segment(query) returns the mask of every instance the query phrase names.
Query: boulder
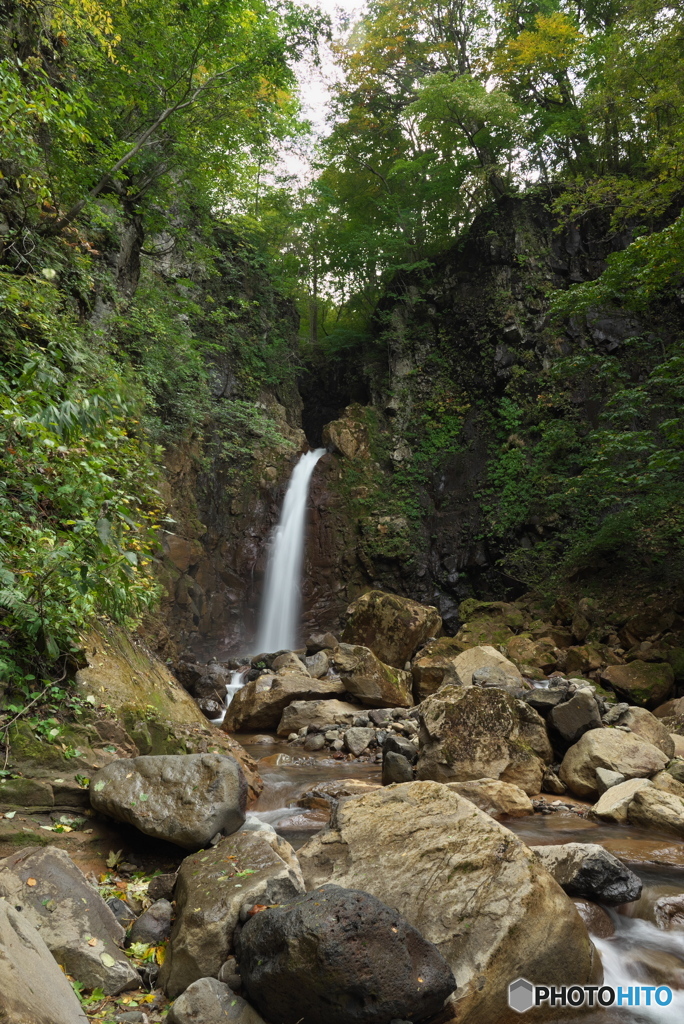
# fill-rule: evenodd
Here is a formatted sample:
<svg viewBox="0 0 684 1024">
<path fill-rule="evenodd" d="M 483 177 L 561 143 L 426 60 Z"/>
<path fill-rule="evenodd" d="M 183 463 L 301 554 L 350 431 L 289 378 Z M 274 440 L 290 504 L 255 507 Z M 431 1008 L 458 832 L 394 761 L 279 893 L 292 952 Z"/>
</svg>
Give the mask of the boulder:
<svg viewBox="0 0 684 1024">
<path fill-rule="evenodd" d="M 156 946 L 164 942 L 169 938 L 173 913 L 172 904 L 166 899 L 159 899 L 136 919 L 130 930 L 127 940 L 127 945 L 134 943 L 142 943 Z"/>
<path fill-rule="evenodd" d="M 71 985 L 39 933 L 29 921 L 26 913 L 18 911 L 4 900 L 0 900 L 0 1018 L 4 1024 L 88 1024 L 88 1020 Z"/>
<path fill-rule="evenodd" d="M 515 632 L 524 626 L 524 615 L 520 608 L 505 602 L 484 602 L 473 599 L 467 599 L 459 605 L 459 615 L 463 623 L 457 635 L 457 639 L 465 647 L 472 647 L 482 645 L 505 645 L 512 637 Z"/>
<path fill-rule="evenodd" d="M 551 710 L 568 699 L 567 685 L 563 687 L 559 686 L 551 686 L 547 689 L 539 688 L 534 688 L 527 693 L 524 698 L 526 702 L 544 718 L 548 718 Z"/>
<path fill-rule="evenodd" d="M 574 903 L 591 936 L 599 938 L 611 938 L 615 933 L 615 926 L 609 913 L 602 907 L 595 903 L 577 898 L 572 898 Z"/>
<path fill-rule="evenodd" d="M 371 650 L 363 646 L 355 646 L 343 643 L 331 654 L 331 662 L 341 681 L 340 685 L 366 706 L 382 708 L 389 707 L 413 707 L 412 680 L 410 673 L 390 666 L 381 662 Z"/>
<path fill-rule="evenodd" d="M 620 784 L 625 781 L 625 777 L 620 773 L 602 768 L 596 768 L 595 771 L 598 793 L 601 795 L 611 788 Z"/>
<path fill-rule="evenodd" d="M 684 838 L 684 799 L 672 793 L 651 786 L 639 790 L 634 795 L 627 809 L 627 818 L 630 823 L 641 826 L 645 828 L 667 833 Z"/>
<path fill-rule="evenodd" d="M 364 780 L 348 779 L 342 779 L 316 783 L 310 786 L 297 796 L 297 806 L 313 809 L 325 809 L 330 810 L 337 801 L 345 798 L 364 795 L 380 787 L 378 783 L 369 782 Z"/>
<path fill-rule="evenodd" d="M 674 756 L 674 743 L 669 733 L 663 724 L 650 712 L 642 707 L 633 707 L 627 706 L 617 714 L 611 716 L 611 725 L 628 727 L 634 735 L 660 749 L 669 760 Z"/>
<path fill-rule="evenodd" d="M 635 778 L 616 785 L 607 790 L 590 810 L 590 817 L 598 820 L 624 824 L 627 820 L 628 809 L 636 793 L 653 785 L 650 780 L 642 778 Z"/>
<path fill-rule="evenodd" d="M 167 1024 L 265 1024 L 259 1015 L 245 1000 L 235 993 L 225 984 L 212 977 L 205 977 L 194 982 L 174 1002 L 166 1018 Z"/>
<path fill-rule="evenodd" d="M 528 795 L 518 786 L 498 780 L 485 778 L 471 781 L 447 783 L 447 787 L 473 803 L 484 812 L 495 818 L 506 817 L 522 817 L 534 814 L 534 808 Z"/>
<path fill-rule="evenodd" d="M 36 929 L 58 963 L 87 989 L 101 987 L 107 995 L 114 995 L 128 989 L 139 987 L 140 977 L 119 947 L 123 943 L 124 931 L 109 908 L 65 851 L 50 847 L 36 850 L 25 850 L 0 861 L 0 893 L 12 906 L 21 908 L 22 918 Z"/>
<path fill-rule="evenodd" d="M 637 659 L 625 665 L 610 665 L 601 673 L 601 680 L 606 683 L 621 697 L 635 704 L 649 708 L 656 708 L 670 697 L 674 683 L 674 671 L 668 663 L 649 663 Z"/>
<path fill-rule="evenodd" d="M 665 896 L 658 899 L 654 905 L 654 916 L 657 927 L 663 930 L 671 930 L 684 931 L 684 894 L 672 896 Z"/>
<path fill-rule="evenodd" d="M 284 674 L 288 672 L 299 674 L 309 675 L 308 669 L 298 655 L 291 651 L 286 651 L 270 659 L 270 667 L 276 674 Z"/>
<path fill-rule="evenodd" d="M 116 761 L 96 773 L 90 780 L 90 799 L 93 807 L 117 820 L 131 824 L 147 835 L 166 840 L 186 850 L 195 850 L 205 845 L 219 832 L 230 834 L 238 830 L 245 820 L 246 788 L 244 776 L 238 763 L 232 757 L 215 754 L 146 756 Z"/>
<path fill-rule="evenodd" d="M 531 846 L 532 850 L 552 876 L 568 895 L 587 899 L 614 906 L 635 901 L 640 897 L 642 889 L 641 878 L 599 844 L 573 842 L 557 845 Z"/>
<path fill-rule="evenodd" d="M 311 728 L 322 732 L 339 726 L 347 728 L 352 726 L 361 709 L 358 705 L 336 700 L 320 700 L 316 701 L 296 701 L 288 706 L 283 713 L 277 732 L 278 736 L 288 736 L 293 732 L 298 732 L 304 728 Z"/>
<path fill-rule="evenodd" d="M 684 697 L 680 697 L 675 699 L 669 700 L 653 709 L 654 716 L 658 718 L 665 718 L 673 716 L 684 716 Z"/>
<path fill-rule="evenodd" d="M 447 686 L 420 704 L 420 748 L 417 773 L 419 779 L 443 782 L 475 780 L 487 777 L 519 785 L 527 794 L 539 793 L 546 763 L 552 761 L 552 753 L 543 720 L 530 706 L 499 689 Z"/>
<path fill-rule="evenodd" d="M 593 672 L 605 666 L 607 660 L 604 651 L 591 644 L 586 644 L 579 646 L 573 646 L 564 651 L 558 661 L 558 665 L 568 676 L 585 675 L 589 672 Z"/>
<path fill-rule="evenodd" d="M 676 779 L 665 769 L 651 777 L 651 781 L 656 788 L 664 791 L 672 793 L 677 796 L 684 798 L 684 783 Z"/>
<path fill-rule="evenodd" d="M 354 727 L 345 731 L 344 735 L 344 739 L 347 749 L 353 756 L 357 757 L 361 754 L 368 748 L 371 741 L 375 739 L 375 730 L 370 727 Z"/>
<path fill-rule="evenodd" d="M 150 881 L 147 888 L 147 894 L 150 899 L 154 901 L 162 899 L 171 900 L 173 896 L 177 875 L 175 872 L 154 876 Z"/>
<path fill-rule="evenodd" d="M 580 689 L 570 699 L 553 707 L 548 716 L 548 722 L 566 742 L 573 744 L 587 731 L 602 727 L 601 715 L 594 695 L 587 689 Z"/>
<path fill-rule="evenodd" d="M 395 733 L 389 733 L 385 738 L 382 747 L 383 756 L 389 752 L 393 752 L 403 755 L 413 766 L 418 758 L 418 750 L 414 743 L 406 738 Z"/>
<path fill-rule="evenodd" d="M 440 952 L 404 919 L 402 915 L 369 893 L 326 884 L 279 906 L 266 908 L 248 920 L 238 935 L 236 943 L 242 981 L 250 1000 L 266 1019 L 283 1024 L 316 1024 L 383 1024 L 401 1018 L 421 1019 L 440 1011 L 455 987 L 455 977 Z"/>
<path fill-rule="evenodd" d="M 401 913 L 427 940 L 435 944 L 451 967 L 458 985 L 453 1001 L 453 1020 L 479 1024 L 508 1020 L 507 990 L 510 980 L 522 975 L 537 984 L 583 984 L 599 975 L 600 965 L 584 925 L 572 903 L 525 845 L 514 834 L 446 786 L 430 782 L 414 782 L 385 788 L 338 805 L 330 828 L 316 835 L 298 853 L 308 890 L 330 881 L 347 888 L 362 889 Z"/>
<path fill-rule="evenodd" d="M 383 786 L 397 783 L 401 783 L 413 781 L 413 770 L 410 761 L 403 755 L 389 750 L 383 755 L 382 768 L 382 782 Z"/>
<path fill-rule="evenodd" d="M 489 665 L 475 669 L 472 674 L 472 685 L 484 687 L 495 687 L 505 689 L 517 697 L 523 691 L 531 689 L 530 683 L 521 679 L 517 669 L 513 666 L 514 672 L 506 669 L 506 667 Z"/>
<path fill-rule="evenodd" d="M 585 733 L 576 744 L 570 747 L 563 759 L 559 774 L 561 779 L 576 796 L 591 798 L 598 796 L 598 790 L 595 769 L 600 767 L 621 773 L 626 779 L 645 778 L 664 768 L 668 762 L 666 756 L 656 747 L 620 730 L 608 729 L 595 729 Z"/>
<path fill-rule="evenodd" d="M 227 710 L 222 729 L 227 732 L 253 731 L 276 729 L 286 708 L 293 702 L 326 700 L 339 697 L 345 692 L 345 685 L 338 679 L 317 679 L 307 674 L 292 672 L 285 672 L 280 674 L 266 673 L 249 682 L 235 694 Z"/>
<path fill-rule="evenodd" d="M 243 905 L 278 903 L 304 891 L 303 879 L 293 849 L 270 828 L 242 831 L 220 842 L 213 848 L 188 857 L 182 863 L 175 888 L 176 920 L 173 926 L 165 960 L 159 975 L 159 983 L 170 999 L 175 998 L 197 979 L 217 976 L 220 967 L 233 952 L 233 935 Z"/>
<path fill-rule="evenodd" d="M 310 675 L 315 678 L 324 678 L 327 674 L 329 670 L 329 661 L 328 654 L 324 651 L 320 651 L 315 654 L 305 658 L 306 667 Z"/>
<path fill-rule="evenodd" d="M 558 652 L 552 640 L 543 640 L 535 641 L 523 636 L 515 636 L 506 645 L 506 652 L 508 657 L 526 677 L 533 679 L 544 679 L 557 667 L 558 659 Z"/>
<path fill-rule="evenodd" d="M 516 666 L 492 646 L 484 645 L 470 648 L 457 656 L 454 661 L 454 669 L 456 677 L 456 682 L 464 686 L 471 686 L 474 671 L 486 668 L 499 668 L 505 671 L 506 679 L 511 681 L 506 685 L 514 684 L 523 687 L 522 677 Z"/>
<path fill-rule="evenodd" d="M 346 610 L 346 623 L 341 638 L 343 644 L 370 648 L 381 662 L 402 670 L 420 646 L 430 637 L 436 636 L 441 631 L 442 621 L 437 608 L 420 604 L 410 599 L 376 590 L 372 590 L 355 600 Z"/>
<path fill-rule="evenodd" d="M 419 702 L 436 691 L 441 685 L 456 683 L 460 681 L 457 676 L 454 661 L 463 650 L 463 644 L 453 637 L 443 637 L 430 641 L 420 649 L 412 662 L 411 667 L 414 699 Z"/>
</svg>

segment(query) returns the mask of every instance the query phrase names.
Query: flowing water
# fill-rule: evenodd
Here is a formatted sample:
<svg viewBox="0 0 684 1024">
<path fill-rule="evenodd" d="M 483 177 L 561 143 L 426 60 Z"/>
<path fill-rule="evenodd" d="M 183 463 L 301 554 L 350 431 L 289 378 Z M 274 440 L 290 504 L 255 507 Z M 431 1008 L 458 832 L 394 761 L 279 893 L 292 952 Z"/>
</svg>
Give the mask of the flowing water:
<svg viewBox="0 0 684 1024">
<path fill-rule="evenodd" d="M 312 473 L 319 459 L 326 453 L 326 449 L 320 448 L 302 455 L 293 472 L 285 496 L 280 519 L 271 539 L 255 653 L 279 651 L 285 649 L 291 650 L 297 648 L 297 633 L 299 612 L 301 600 L 301 577 L 304 549 L 304 539 L 307 501 Z"/>
</svg>

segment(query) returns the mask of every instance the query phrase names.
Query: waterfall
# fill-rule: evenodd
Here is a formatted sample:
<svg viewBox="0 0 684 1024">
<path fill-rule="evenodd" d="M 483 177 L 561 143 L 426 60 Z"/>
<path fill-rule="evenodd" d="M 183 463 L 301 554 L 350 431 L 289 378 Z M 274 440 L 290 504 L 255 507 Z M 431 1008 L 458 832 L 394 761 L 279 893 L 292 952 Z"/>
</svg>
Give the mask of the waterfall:
<svg viewBox="0 0 684 1024">
<path fill-rule="evenodd" d="M 292 649 L 296 646 L 298 621 L 301 596 L 301 577 L 303 560 L 306 507 L 310 481 L 315 465 L 326 452 L 323 447 L 303 454 L 294 469 L 288 485 L 279 522 L 271 538 L 255 653 L 272 652 L 283 649 Z"/>
</svg>

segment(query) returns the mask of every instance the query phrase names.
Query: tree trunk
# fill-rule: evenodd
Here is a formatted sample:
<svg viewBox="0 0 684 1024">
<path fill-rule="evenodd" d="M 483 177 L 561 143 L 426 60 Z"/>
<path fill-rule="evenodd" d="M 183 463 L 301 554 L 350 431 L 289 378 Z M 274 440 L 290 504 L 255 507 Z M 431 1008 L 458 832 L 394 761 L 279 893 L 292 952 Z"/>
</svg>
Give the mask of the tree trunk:
<svg viewBox="0 0 684 1024">
<path fill-rule="evenodd" d="M 141 267 L 141 252 L 144 242 L 144 232 L 142 216 L 132 205 L 123 202 L 124 219 L 117 262 L 117 289 L 121 295 L 128 299 L 132 299 L 136 291 L 139 280 Z"/>
</svg>

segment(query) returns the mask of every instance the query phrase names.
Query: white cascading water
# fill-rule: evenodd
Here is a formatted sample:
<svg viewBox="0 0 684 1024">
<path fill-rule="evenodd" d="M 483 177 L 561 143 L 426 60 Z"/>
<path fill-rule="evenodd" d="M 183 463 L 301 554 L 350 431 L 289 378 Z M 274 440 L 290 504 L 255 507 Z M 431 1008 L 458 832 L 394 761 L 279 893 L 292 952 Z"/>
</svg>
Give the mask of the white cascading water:
<svg viewBox="0 0 684 1024">
<path fill-rule="evenodd" d="M 311 476 L 318 461 L 327 452 L 324 447 L 302 454 L 291 476 L 285 496 L 280 519 L 271 539 L 255 653 L 272 652 L 284 649 L 294 649 L 297 641 L 297 630 L 301 598 L 301 577 L 303 560 L 306 508 Z"/>
</svg>

